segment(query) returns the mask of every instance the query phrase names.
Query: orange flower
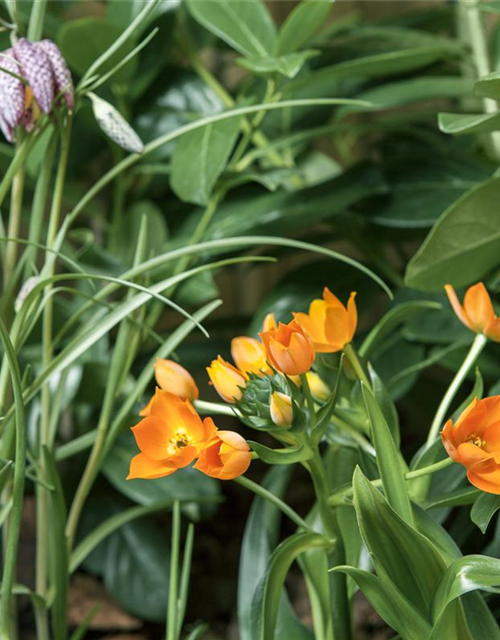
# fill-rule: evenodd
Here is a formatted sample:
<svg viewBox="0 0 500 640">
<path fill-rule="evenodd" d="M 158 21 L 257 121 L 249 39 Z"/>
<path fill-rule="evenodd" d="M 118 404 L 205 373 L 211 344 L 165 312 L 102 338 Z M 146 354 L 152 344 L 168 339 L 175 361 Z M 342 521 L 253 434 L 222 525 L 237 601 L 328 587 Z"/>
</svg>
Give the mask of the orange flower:
<svg viewBox="0 0 500 640">
<path fill-rule="evenodd" d="M 309 335 L 317 352 L 332 353 L 342 350 L 344 346 L 352 341 L 357 327 L 357 310 L 355 300 L 356 292 L 352 292 L 346 307 L 342 304 L 338 298 L 325 287 L 323 294 L 323 299 L 316 299 L 311 303 L 308 314 L 302 313 L 294 313 L 294 318 Z"/>
<path fill-rule="evenodd" d="M 473 332 L 483 334 L 488 338 L 494 341 L 500 342 L 500 318 L 495 315 L 491 299 L 483 283 L 481 282 L 470 287 L 466 292 L 464 298 L 463 307 L 460 303 L 453 287 L 449 284 L 445 285 L 445 290 L 455 313 L 462 323 Z"/>
<path fill-rule="evenodd" d="M 266 355 L 264 347 L 260 341 L 251 337 L 241 336 L 233 339 L 231 343 L 231 351 L 232 357 L 238 369 L 244 373 L 252 373 L 257 375 L 268 374 L 272 374 L 272 370 L 269 367 L 266 361 Z"/>
<path fill-rule="evenodd" d="M 475 399 L 462 413 L 454 426 L 450 419 L 444 427 L 441 433 L 441 438 L 449 456 L 456 462 L 466 467 L 469 481 L 478 488 L 489 493 L 500 494 L 500 396 L 494 396 L 481 400 Z"/>
<path fill-rule="evenodd" d="M 223 480 L 228 480 L 233 479 L 245 473 L 249 466 L 251 461 L 251 454 L 250 449 L 245 439 L 236 432 L 228 431 L 217 431 L 217 432 L 206 447 L 201 453 L 194 467 L 209 476 Z"/>
<path fill-rule="evenodd" d="M 207 369 L 210 379 L 216 390 L 223 400 L 229 403 L 233 403 L 242 398 L 242 390 L 246 385 L 247 376 L 231 364 L 227 362 L 219 355 L 217 360 L 213 360 L 211 364 Z"/>
<path fill-rule="evenodd" d="M 169 392 L 183 399 L 188 399 L 192 401 L 199 398 L 199 391 L 193 378 L 187 370 L 179 364 L 171 360 L 165 359 L 157 359 L 155 363 L 155 377 L 158 385 L 161 389 Z"/>
<path fill-rule="evenodd" d="M 203 422 L 189 401 L 185 401 L 168 392 L 158 389 L 150 404 L 150 414 L 131 429 L 141 452 L 131 460 L 130 471 L 127 479 L 139 478 L 150 479 L 162 477 L 174 473 L 177 469 L 188 466 L 199 454 L 208 441 L 213 437 L 217 430 L 211 418 L 205 418 Z"/>
<path fill-rule="evenodd" d="M 315 352 L 311 341 L 306 333 L 296 321 L 293 320 L 288 324 L 279 323 L 277 328 L 271 328 L 267 331 L 260 334 L 265 347 L 268 361 L 275 369 L 290 376 L 303 374 L 310 370 L 315 357 Z"/>
</svg>

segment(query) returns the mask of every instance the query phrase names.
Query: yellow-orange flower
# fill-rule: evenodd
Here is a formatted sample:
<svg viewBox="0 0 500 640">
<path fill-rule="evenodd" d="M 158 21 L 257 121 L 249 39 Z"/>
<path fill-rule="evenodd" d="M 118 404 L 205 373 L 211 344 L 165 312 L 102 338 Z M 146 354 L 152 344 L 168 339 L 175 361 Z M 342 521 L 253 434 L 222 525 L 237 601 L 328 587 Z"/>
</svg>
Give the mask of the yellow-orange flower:
<svg viewBox="0 0 500 640">
<path fill-rule="evenodd" d="M 279 323 L 278 328 L 272 328 L 267 331 L 260 334 L 266 351 L 268 362 L 277 370 L 289 376 L 303 374 L 310 370 L 315 357 L 315 353 L 313 345 L 307 334 L 296 321 L 293 320 L 287 324 Z"/>
<path fill-rule="evenodd" d="M 228 480 L 233 479 L 245 473 L 249 466 L 251 461 L 251 454 L 250 449 L 246 441 L 242 436 L 235 432 L 229 431 L 218 431 L 200 454 L 199 458 L 194 467 L 209 476 L 223 480 Z"/>
<path fill-rule="evenodd" d="M 277 323 L 275 318 L 274 313 L 270 312 L 265 317 L 263 321 L 262 330 L 264 332 L 277 329 Z"/>
<path fill-rule="evenodd" d="M 330 353 L 342 350 L 344 346 L 352 341 L 357 327 L 357 309 L 355 301 L 356 292 L 352 292 L 346 307 L 342 304 L 338 298 L 325 287 L 323 294 L 323 299 L 316 299 L 311 303 L 308 314 L 304 313 L 294 313 L 294 318 L 309 335 L 317 352 Z"/>
<path fill-rule="evenodd" d="M 200 453 L 203 448 L 215 434 L 217 430 L 211 418 L 206 418 L 202 421 L 192 405 L 188 400 L 183 400 L 168 392 L 157 389 L 150 406 L 150 414 L 139 422 L 132 430 L 137 444 L 141 452 L 131 460 L 130 471 L 127 479 L 139 478 L 150 479 L 162 477 L 174 473 L 177 469 L 188 466 Z"/>
<path fill-rule="evenodd" d="M 241 399 L 242 395 L 242 390 L 246 385 L 247 376 L 231 364 L 227 362 L 219 355 L 217 360 L 213 360 L 211 364 L 207 369 L 210 379 L 216 390 L 223 400 L 229 403 L 233 403 Z"/>
<path fill-rule="evenodd" d="M 441 433 L 441 438 L 449 456 L 456 462 L 466 467 L 469 481 L 478 488 L 489 493 L 500 494 L 500 396 L 494 396 L 481 400 L 475 399 L 461 414 L 454 426 L 450 419 L 444 427 Z"/>
<path fill-rule="evenodd" d="M 270 411 L 271 419 L 276 426 L 283 427 L 289 427 L 293 421 L 293 414 L 292 399 L 287 395 L 277 391 L 276 391 L 271 394 Z"/>
<path fill-rule="evenodd" d="M 240 336 L 233 339 L 231 343 L 231 355 L 238 369 L 244 373 L 252 373 L 258 375 L 267 374 L 271 374 L 272 372 L 267 363 L 265 350 L 263 344 L 255 338 L 243 336 Z"/>
<path fill-rule="evenodd" d="M 331 392 L 329 388 L 326 384 L 316 372 L 311 371 L 307 373 L 307 381 L 313 396 L 319 400 L 323 401 L 327 400 L 330 396 Z"/>
<path fill-rule="evenodd" d="M 156 382 L 161 389 L 169 392 L 183 399 L 188 399 L 192 401 L 199 398 L 199 390 L 191 374 L 183 367 L 179 364 L 171 360 L 165 359 L 157 359 L 154 366 Z"/>
<path fill-rule="evenodd" d="M 481 282 L 470 287 L 466 292 L 464 298 L 463 307 L 459 301 L 457 295 L 452 285 L 445 285 L 445 290 L 454 311 L 457 316 L 464 325 L 472 331 L 476 333 L 481 333 L 491 340 L 500 342 L 500 318 L 495 315 L 491 299 L 483 283 Z"/>
</svg>

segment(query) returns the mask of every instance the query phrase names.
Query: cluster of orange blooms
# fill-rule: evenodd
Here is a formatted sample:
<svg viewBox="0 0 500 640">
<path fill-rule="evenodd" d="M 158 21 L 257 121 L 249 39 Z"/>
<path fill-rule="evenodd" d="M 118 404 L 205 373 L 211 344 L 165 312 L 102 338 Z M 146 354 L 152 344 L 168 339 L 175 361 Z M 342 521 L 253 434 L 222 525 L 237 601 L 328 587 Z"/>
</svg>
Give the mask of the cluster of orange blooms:
<svg viewBox="0 0 500 640">
<path fill-rule="evenodd" d="M 195 461 L 195 468 L 210 476 L 221 479 L 232 479 L 246 472 L 251 460 L 251 453 L 248 444 L 239 434 L 231 431 L 219 431 L 210 417 L 201 420 L 192 403 L 200 395 L 194 379 L 181 365 L 169 360 L 158 360 L 155 367 L 155 376 L 159 388 L 148 404 L 141 412 L 142 421 L 131 429 L 141 452 L 132 459 L 128 478 L 157 478 L 169 475 Z M 353 292 L 346 307 L 325 287 L 323 299 L 313 300 L 308 314 L 296 313 L 289 324 L 277 323 L 272 313 L 265 319 L 260 341 L 254 338 L 243 336 L 232 339 L 231 351 L 236 367 L 219 356 L 207 369 L 211 382 L 223 400 L 232 404 L 240 399 L 250 374 L 261 375 L 273 374 L 273 370 L 289 376 L 296 376 L 309 373 L 317 352 L 337 352 L 353 339 L 357 323 L 357 312 Z M 292 403 L 289 397 L 279 392 L 274 392 L 270 402 L 271 415 L 276 424 L 284 426 L 292 422 Z M 322 394 L 321 380 L 316 380 L 317 396 Z"/>
<path fill-rule="evenodd" d="M 171 360 L 158 360 L 155 366 L 155 376 L 158 387 L 154 396 L 140 414 L 143 419 L 132 430 L 141 452 L 132 459 L 128 478 L 156 478 L 166 476 L 196 460 L 195 468 L 210 476 L 221 479 L 233 479 L 243 474 L 249 467 L 252 455 L 245 439 L 236 432 L 219 430 L 209 416 L 202 421 L 192 403 L 200 396 L 195 381 L 187 370 Z M 241 400 L 250 375 L 265 376 L 276 372 L 291 377 L 298 385 L 304 373 L 317 399 L 326 399 L 329 390 L 317 374 L 311 371 L 316 353 L 333 353 L 341 350 L 352 341 L 357 325 L 357 312 L 354 292 L 345 307 L 326 287 L 322 298 L 312 302 L 308 313 L 293 313 L 294 319 L 287 324 L 277 323 L 272 313 L 265 318 L 259 340 L 245 336 L 234 338 L 230 346 L 235 366 L 219 356 L 207 369 L 211 382 L 223 400 L 231 404 Z M 469 481 L 483 491 L 500 494 L 500 395 L 481 400 L 475 399 L 454 424 L 450 418 L 441 432 L 442 441 L 450 458 L 466 467 Z M 456 314 L 467 329 L 500 343 L 500 318 L 495 315 L 490 297 L 482 282 L 467 289 L 462 306 L 451 284 L 444 287 Z M 275 391 L 270 398 L 270 412 L 273 422 L 279 426 L 289 426 L 293 419 L 291 397 Z"/>
</svg>

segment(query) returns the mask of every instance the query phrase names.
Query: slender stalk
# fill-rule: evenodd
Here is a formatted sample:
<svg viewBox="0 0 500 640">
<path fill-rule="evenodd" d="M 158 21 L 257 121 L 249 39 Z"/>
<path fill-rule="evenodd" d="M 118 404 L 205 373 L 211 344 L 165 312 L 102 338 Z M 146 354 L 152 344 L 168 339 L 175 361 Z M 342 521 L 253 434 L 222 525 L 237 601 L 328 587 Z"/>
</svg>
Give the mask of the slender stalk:
<svg viewBox="0 0 500 640">
<path fill-rule="evenodd" d="M 305 530 L 311 532 L 312 528 L 288 505 L 283 501 L 273 494 L 258 484 L 243 476 L 241 476 L 234 479 L 234 481 L 262 498 L 267 500 L 279 509 L 299 527 Z"/>
<path fill-rule="evenodd" d="M 449 408 L 461 385 L 487 343 L 487 338 L 482 334 L 477 334 L 471 346 L 469 351 L 442 399 L 431 425 L 426 442 L 428 446 L 437 438 L 443 422 L 448 412 Z"/>
<path fill-rule="evenodd" d="M 33 137 L 31 136 L 23 140 L 19 146 L 14 157 L 11 162 L 7 171 L 4 175 L 0 183 L 0 207 L 2 206 L 3 202 L 9 191 L 12 183 L 19 170 L 22 166 L 28 154 L 31 149 Z"/>
<path fill-rule="evenodd" d="M 23 193 L 24 189 L 25 173 L 24 167 L 20 167 L 13 180 L 11 198 L 8 228 L 8 237 L 17 238 L 19 234 L 21 221 Z M 4 274 L 4 291 L 8 287 L 15 267 L 17 255 L 17 248 L 18 246 L 16 242 L 8 242 L 5 249 Z"/>
<path fill-rule="evenodd" d="M 175 501 L 173 506 L 172 525 L 172 535 L 170 559 L 170 577 L 166 627 L 166 640 L 177 640 L 178 636 L 177 629 L 177 598 L 179 583 L 179 579 L 178 575 L 179 571 L 180 535 L 180 505 L 179 501 Z"/>
<path fill-rule="evenodd" d="M 27 39 L 33 42 L 41 39 L 43 31 L 43 26 L 47 3 L 47 0 L 35 0 L 32 4 L 28 29 L 27 34 Z"/>
<path fill-rule="evenodd" d="M 16 427 L 15 462 L 12 495 L 12 507 L 10 515 L 3 575 L 1 588 L 0 611 L 0 640 L 12 640 L 17 634 L 11 630 L 12 594 L 15 578 L 15 570 L 17 559 L 24 495 L 26 456 L 26 427 L 24 403 L 23 399 L 21 378 L 17 358 L 4 323 L 0 318 L 0 338 L 2 342 L 5 356 L 9 362 L 9 368 L 11 377 L 15 403 Z M 38 636 L 40 640 L 45 640 L 42 636 Z"/>
<path fill-rule="evenodd" d="M 351 343 L 344 345 L 343 350 L 347 359 L 351 365 L 358 379 L 366 385 L 370 390 L 372 386 L 370 381 L 364 370 L 359 358 L 354 349 Z"/>
<path fill-rule="evenodd" d="M 316 426 L 317 420 L 314 402 L 313 396 L 308 382 L 306 373 L 300 375 L 301 384 L 305 397 L 310 416 L 310 421 L 311 431 Z"/>
<path fill-rule="evenodd" d="M 209 414 L 224 415 L 240 417 L 238 410 L 234 407 L 221 403 L 217 403 L 204 401 L 200 400 L 195 400 L 194 403 L 195 408 L 202 414 Z"/>
</svg>

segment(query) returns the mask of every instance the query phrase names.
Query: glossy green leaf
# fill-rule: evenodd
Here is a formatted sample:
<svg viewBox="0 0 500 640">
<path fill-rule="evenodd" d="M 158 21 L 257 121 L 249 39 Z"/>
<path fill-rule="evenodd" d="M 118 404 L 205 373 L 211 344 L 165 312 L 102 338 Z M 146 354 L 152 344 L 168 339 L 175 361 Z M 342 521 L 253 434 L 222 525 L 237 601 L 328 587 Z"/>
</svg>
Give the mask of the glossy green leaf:
<svg viewBox="0 0 500 640">
<path fill-rule="evenodd" d="M 287 465 L 305 461 L 311 458 L 313 454 L 312 450 L 308 447 L 304 445 L 281 449 L 273 449 L 265 446 L 257 442 L 251 441 L 247 441 L 251 447 L 258 455 L 261 460 L 268 464 Z"/>
<path fill-rule="evenodd" d="M 122 33 L 121 29 L 115 25 L 99 18 L 85 17 L 65 23 L 59 32 L 57 42 L 67 62 L 78 74 L 83 75 L 90 66 L 94 62 L 109 48 Z M 121 46 L 118 51 L 111 56 L 99 71 L 103 74 L 109 71 L 126 55 L 132 51 L 134 44 L 129 41 Z M 133 59 L 113 75 L 113 83 L 129 83 L 137 67 L 137 60 Z"/>
<path fill-rule="evenodd" d="M 377 463 L 385 494 L 390 505 L 401 518 L 408 523 L 412 524 L 412 510 L 404 476 L 404 470 L 401 463 L 401 455 L 397 448 L 386 420 L 373 394 L 366 386 L 362 384 L 362 391 L 371 426 L 372 441 L 377 453 Z"/>
<path fill-rule="evenodd" d="M 471 635 L 471 631 L 467 623 L 460 601 L 454 601 L 445 609 L 436 621 L 428 640 L 441 640 L 444 638 L 460 638 L 460 640 L 473 640 L 474 636 Z M 477 640 L 481 640 L 478 636 Z"/>
<path fill-rule="evenodd" d="M 499 101 L 500 99 L 500 72 L 496 71 L 477 80 L 474 85 L 474 91 L 477 95 L 493 99 Z"/>
<path fill-rule="evenodd" d="M 297 4 L 288 15 L 281 27 L 278 36 L 276 44 L 276 52 L 279 54 L 290 53 L 301 49 L 325 24 L 331 11 L 332 4 L 332 0 L 304 0 Z"/>
<path fill-rule="evenodd" d="M 269 560 L 269 565 L 260 585 L 255 593 L 252 614 L 254 621 L 254 627 L 256 631 L 255 640 L 270 640 L 275 638 L 275 632 L 282 592 L 287 574 L 292 564 L 302 552 L 315 548 L 325 548 L 331 546 L 331 542 L 322 535 L 315 533 L 298 533 L 289 537 L 276 548 Z"/>
<path fill-rule="evenodd" d="M 500 129 L 500 112 L 496 113 L 480 114 L 467 114 L 439 113 L 438 120 L 440 130 L 445 133 L 455 135 L 461 135 L 489 133 Z"/>
<path fill-rule="evenodd" d="M 236 2 L 229 0 L 212 0 L 208 3 L 204 0 L 187 0 L 186 4 L 193 18 L 212 33 L 223 40 L 232 47 L 244 55 L 251 56 L 265 57 L 272 53 L 276 34 L 274 23 L 264 3 L 259 0 L 250 0 L 243 2 Z"/>
<path fill-rule="evenodd" d="M 363 593 L 383 620 L 406 640 L 423 640 L 430 634 L 431 628 L 429 623 L 412 605 L 387 577 L 378 577 L 368 572 L 349 566 L 338 566 L 334 570 L 346 573 L 355 581 Z"/>
<path fill-rule="evenodd" d="M 492 518 L 500 508 L 500 496 L 481 492 L 474 503 L 471 512 L 471 519 L 480 529 L 483 534 L 484 534 Z"/>
<path fill-rule="evenodd" d="M 290 53 L 278 56 L 271 56 L 263 58 L 259 57 L 255 58 L 241 58 L 237 61 L 239 65 L 257 75 L 264 75 L 278 73 L 288 78 L 294 78 L 299 72 L 307 60 L 317 56 L 321 52 L 314 50 L 306 50 L 306 51 Z"/>
<path fill-rule="evenodd" d="M 426 537 L 419 533 L 399 517 L 379 491 L 375 489 L 358 467 L 355 472 L 353 481 L 354 493 L 354 503 L 363 539 L 369 550 L 376 570 L 379 575 L 385 574 L 406 598 L 426 619 L 429 615 L 432 595 L 445 570 L 445 563 L 433 545 Z M 413 577 L 410 581 L 407 576 Z"/>
<path fill-rule="evenodd" d="M 437 588 L 432 602 L 432 615 L 436 621 L 446 607 L 455 599 L 471 591 L 479 589 L 495 592 L 499 592 L 500 582 L 500 559 L 477 555 L 469 555 L 457 560 L 448 567 Z"/>
<path fill-rule="evenodd" d="M 389 431 L 392 436 L 396 449 L 400 449 L 400 443 L 401 439 L 398 413 L 395 405 L 386 386 L 370 363 L 368 363 L 368 369 L 372 386 L 373 395 L 378 405 L 387 424 Z"/>
<path fill-rule="evenodd" d="M 170 182 L 172 188 L 178 197 L 184 201 L 202 205 L 207 204 L 215 184 L 225 167 L 239 132 L 240 119 L 236 117 L 209 125 L 191 132 L 182 137 L 175 148 L 172 158 Z"/>
<path fill-rule="evenodd" d="M 438 291 L 447 283 L 457 286 L 467 285 L 478 281 L 490 270 L 499 264 L 500 232 L 496 203 L 500 195 L 500 179 L 494 178 L 476 186 L 456 201 L 441 217 L 409 264 L 406 273 L 405 280 L 408 286 L 427 291 Z"/>
</svg>

